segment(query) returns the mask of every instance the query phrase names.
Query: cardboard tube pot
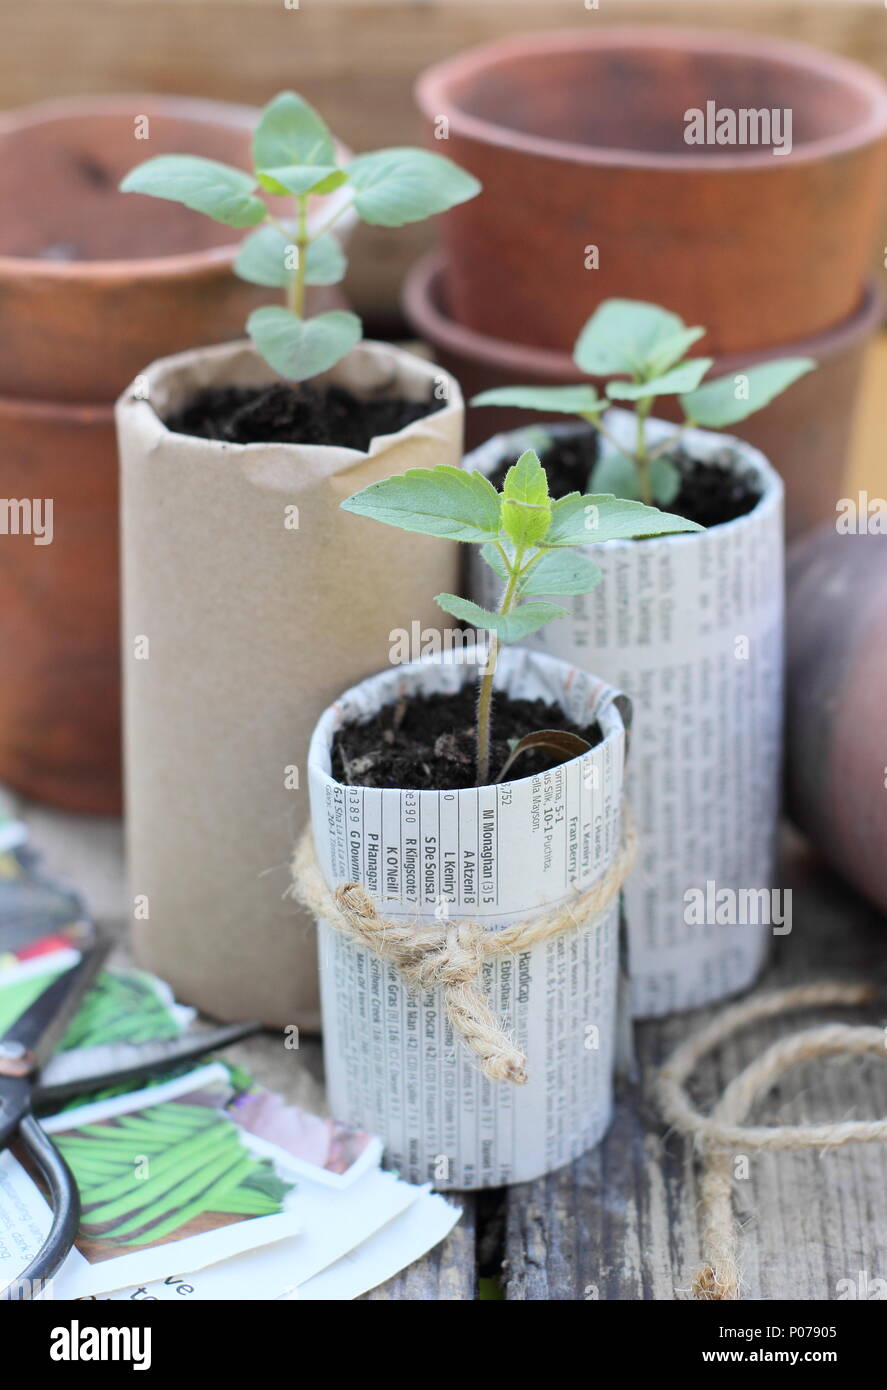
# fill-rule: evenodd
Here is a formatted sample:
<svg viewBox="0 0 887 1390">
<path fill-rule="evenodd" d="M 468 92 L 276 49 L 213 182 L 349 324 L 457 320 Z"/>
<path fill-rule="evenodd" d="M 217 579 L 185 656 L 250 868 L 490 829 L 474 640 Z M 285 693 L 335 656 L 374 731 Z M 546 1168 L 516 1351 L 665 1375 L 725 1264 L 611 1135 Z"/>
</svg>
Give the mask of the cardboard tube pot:
<svg viewBox="0 0 887 1390">
<path fill-rule="evenodd" d="M 791 537 L 834 515 L 846 471 L 852 423 L 867 346 L 884 318 L 884 298 L 874 281 L 868 282 L 857 311 L 835 327 L 794 342 L 783 342 L 777 350 L 717 357 L 709 373 L 712 378 L 739 373 L 751 365 L 781 356 L 813 358 L 818 368 L 739 425 L 740 436 L 775 461 L 784 484 L 787 535 Z M 404 294 L 404 310 L 417 335 L 430 345 L 435 359 L 456 377 L 467 400 L 485 390 L 516 384 L 562 385 L 588 381 L 569 354 L 482 335 L 457 322 L 450 314 L 445 266 L 434 252 L 416 264 L 407 278 Z M 538 423 L 538 413 L 495 407 L 467 411 L 466 438 L 469 449 L 478 446 L 495 433 Z M 660 397 L 656 406 L 669 419 L 668 398 Z M 595 383 L 602 395 L 605 383 L 598 378 Z"/>
<path fill-rule="evenodd" d="M 453 315 L 465 327 L 509 341 L 569 352 L 583 323 L 601 301 L 613 296 L 654 301 L 709 329 L 700 349 L 710 355 L 763 350 L 821 331 L 849 317 L 858 305 L 862 281 L 873 265 L 887 151 L 887 87 L 876 73 L 832 54 L 763 36 L 655 26 L 590 26 L 583 30 L 521 35 L 458 54 L 423 73 L 416 90 L 432 146 L 445 122 L 447 154 L 482 181 L 484 192 L 441 218 L 443 242 L 451 278 Z M 689 112 L 702 113 L 703 142 L 689 143 Z"/>
<path fill-rule="evenodd" d="M 589 545 L 586 552 L 603 571 L 603 581 L 587 596 L 555 600 L 570 612 L 527 640 L 527 645 L 601 674 L 633 699 L 634 727 L 627 790 L 639 837 L 639 859 L 624 892 L 634 1015 L 654 1016 L 707 1004 L 743 990 L 753 982 L 765 958 L 776 900 L 771 898 L 779 797 L 783 656 L 783 536 L 781 480 L 763 456 L 748 444 L 705 431 L 689 431 L 684 440 L 695 458 L 703 458 L 729 441 L 760 485 L 761 499 L 747 515 L 698 533 Z M 519 434 L 496 436 L 466 458 L 465 466 L 488 473 L 520 451 Z M 635 424 L 632 413 L 613 409 L 606 415 L 610 432 L 630 448 Z M 495 583 L 472 567 L 471 597 L 492 607 Z M 647 433 L 653 445 L 674 431 L 671 424 L 651 419 Z M 549 434 L 570 433 L 581 425 L 542 425 Z"/>
<path fill-rule="evenodd" d="M 264 386 L 275 375 L 248 344 L 229 345 L 161 360 L 146 371 L 148 401 L 126 393 L 118 404 L 122 489 L 125 727 L 130 884 L 135 903 L 135 944 L 139 962 L 168 979 L 181 998 L 222 1019 L 256 1017 L 268 1024 L 318 1026 L 315 939 L 308 920 L 286 896 L 292 839 L 308 816 L 307 753 L 310 733 L 323 707 L 345 686 L 389 661 L 391 630 L 442 621 L 431 595 L 456 584 L 457 547 L 414 535 L 399 539 L 397 565 L 373 528 L 340 510 L 339 502 L 370 483 L 406 468 L 459 463 L 464 413 L 459 388 L 438 367 L 382 344 L 366 342 L 322 378 L 356 391 L 428 400 L 435 388 L 446 394 L 446 406 L 392 435 L 375 438 L 368 454 L 344 448 L 282 444 L 232 445 L 170 432 L 162 419 L 205 386 Z"/>
<path fill-rule="evenodd" d="M 844 498 L 835 521 L 797 542 L 788 554 L 786 784 L 788 813 L 837 872 L 887 914 L 887 565 L 887 505 L 883 498 Z"/>
<path fill-rule="evenodd" d="M 0 197 L 5 211 L 0 236 L 0 498 L 53 503 L 55 537 L 45 548 L 21 537 L 0 544 L 0 650 L 10 654 L 0 670 L 0 779 L 31 797 L 77 811 L 117 814 L 121 810 L 118 534 L 118 478 L 113 403 L 126 384 L 152 359 L 193 346 L 241 336 L 248 313 L 274 294 L 238 279 L 232 270 L 241 234 L 164 199 L 121 195 L 117 182 L 140 157 L 184 150 L 244 166 L 259 112 L 247 106 L 166 96 L 138 95 L 56 100 L 0 114 Z M 327 307 L 339 290 L 311 290 L 311 312 Z M 311 217 L 326 218 L 344 194 L 316 201 Z M 336 232 L 347 237 L 356 219 L 345 215 Z"/>
<path fill-rule="evenodd" d="M 530 1180 L 571 1160 L 598 1142 L 610 1124 L 616 1013 L 619 895 L 596 918 L 517 955 L 499 958 L 483 970 L 488 1000 L 506 1031 L 526 1054 L 530 1079 L 524 1085 L 486 1079 L 468 1046 L 453 1034 L 440 987 L 418 995 L 408 990 L 393 967 L 322 920 L 319 935 L 326 1076 L 331 1111 L 383 1136 L 390 1161 L 408 1180 L 443 1187 L 478 1188 Z M 337 729 L 407 695 L 454 691 L 477 679 L 477 653 L 448 664 L 421 662 L 379 674 L 348 691 L 322 715 L 311 741 L 309 760 L 312 826 L 320 869 L 330 889 L 355 879 L 363 884 L 384 916 L 409 920 L 483 919 L 493 930 L 563 903 L 606 871 L 621 849 L 621 795 L 628 706 L 604 683 L 552 658 L 515 647 L 500 652 L 496 688 L 513 696 L 553 700 L 582 728 L 596 718 L 604 739 L 590 752 L 540 776 L 459 791 L 369 789 L 341 784 L 331 776 L 331 745 Z"/>
</svg>

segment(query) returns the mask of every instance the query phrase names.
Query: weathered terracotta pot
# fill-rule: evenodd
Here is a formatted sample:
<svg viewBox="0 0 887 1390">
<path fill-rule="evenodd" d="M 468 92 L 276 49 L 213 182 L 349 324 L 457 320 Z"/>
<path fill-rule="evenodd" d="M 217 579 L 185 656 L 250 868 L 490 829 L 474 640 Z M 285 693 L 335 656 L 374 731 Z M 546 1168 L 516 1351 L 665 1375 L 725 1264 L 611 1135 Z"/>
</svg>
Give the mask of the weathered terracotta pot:
<svg viewBox="0 0 887 1390">
<path fill-rule="evenodd" d="M 845 321 L 857 309 L 860 284 L 873 258 L 885 160 L 887 89 L 874 72 L 828 53 L 766 37 L 670 28 L 616 27 L 518 36 L 468 51 L 427 70 L 417 85 L 417 98 L 434 144 L 441 117 L 448 122 L 447 154 L 483 181 L 484 193 L 441 219 L 455 319 L 473 330 L 514 342 L 567 351 L 595 305 L 612 295 L 656 301 L 709 328 L 701 349 L 714 355 L 775 347 Z M 772 146 L 685 144 L 685 113 L 710 101 L 719 108 L 792 110 L 792 150 L 776 155 Z M 598 247 L 599 268 L 585 268 L 590 246 Z"/>
<path fill-rule="evenodd" d="M 867 286 L 860 309 L 838 327 L 803 340 L 781 345 L 778 352 L 750 352 L 717 358 L 710 374 L 716 377 L 776 356 L 811 356 L 819 366 L 762 411 L 735 426 L 736 435 L 759 448 L 782 475 L 785 487 L 787 531 L 793 536 L 831 516 L 842 491 L 854 408 L 866 346 L 883 318 L 884 300 L 873 282 Z M 405 285 L 404 310 L 417 334 L 432 346 L 435 358 L 458 379 L 467 400 L 484 389 L 515 384 L 564 384 L 587 380 L 568 353 L 530 347 L 482 335 L 453 320 L 447 309 L 449 294 L 440 257 L 429 256 L 415 265 Z M 536 412 L 484 407 L 467 411 L 467 447 L 474 448 L 493 434 L 541 421 Z M 657 415 L 676 420 L 675 406 L 663 397 L 656 402 Z"/>
<path fill-rule="evenodd" d="M 120 748 L 117 463 L 112 406 L 55 404 L 0 398 L 0 499 L 52 499 L 52 540 L 39 545 L 31 535 L 0 535 L 0 649 L 4 654 L 0 676 L 0 780 L 33 797 L 81 812 L 112 813 L 120 809 Z"/>
<path fill-rule="evenodd" d="M 188 152 L 246 167 L 258 111 L 248 106 L 164 96 L 135 95 L 45 102 L 0 116 L 0 200 L 5 211 L 0 236 L 0 394 L 58 401 L 112 402 L 137 373 L 155 358 L 185 349 L 240 337 L 249 311 L 273 298 L 273 292 L 237 279 L 231 269 L 242 234 L 165 200 L 119 194 L 118 182 L 137 162 L 161 153 Z M 136 121 L 146 118 L 149 139 L 136 139 Z"/>
<path fill-rule="evenodd" d="M 792 546 L 788 558 L 788 665 L 786 743 L 787 811 L 828 862 L 850 883 L 887 913 L 887 562 L 887 534 L 838 534 L 834 521 Z"/>
<path fill-rule="evenodd" d="M 30 536 L 0 538 L 0 744 L 0 779 L 29 795 L 77 810 L 111 813 L 121 809 L 118 608 L 118 493 L 113 401 L 126 384 L 153 359 L 190 346 L 239 337 L 250 309 L 273 298 L 273 292 L 237 280 L 231 269 L 241 234 L 163 200 L 120 195 L 116 184 L 131 166 L 150 155 L 184 150 L 246 166 L 257 111 L 249 107 L 171 97 L 137 95 L 51 102 L 0 115 L 0 194 L 5 212 L 0 237 L 0 499 L 53 498 L 55 535 L 51 545 L 33 547 Z M 328 217 L 334 197 L 319 202 L 315 216 Z M 148 140 L 136 139 L 137 119 L 147 119 Z M 346 235 L 355 218 L 340 221 Z"/>
</svg>

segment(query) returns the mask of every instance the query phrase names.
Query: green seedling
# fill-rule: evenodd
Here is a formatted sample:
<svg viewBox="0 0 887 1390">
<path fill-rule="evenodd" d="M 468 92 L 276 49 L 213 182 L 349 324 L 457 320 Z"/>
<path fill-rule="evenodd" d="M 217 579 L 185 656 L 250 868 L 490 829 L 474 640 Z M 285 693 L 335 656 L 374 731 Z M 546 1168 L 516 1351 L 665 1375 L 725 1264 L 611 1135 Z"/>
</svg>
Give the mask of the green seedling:
<svg viewBox="0 0 887 1390">
<path fill-rule="evenodd" d="M 578 367 L 589 376 L 607 379 L 603 398 L 592 383 L 560 387 L 519 386 L 485 391 L 473 399 L 472 405 L 504 406 L 574 415 L 590 423 L 617 450 L 614 456 L 598 461 L 592 476 L 593 487 L 665 508 L 675 500 L 681 485 L 680 471 L 667 455 L 688 428 L 698 426 L 717 430 L 741 421 L 763 407 L 817 364 L 810 358 L 782 358 L 702 383 L 714 360 L 708 357 L 688 358 L 686 353 L 706 331 L 703 327 L 688 327 L 678 315 L 644 301 L 613 299 L 603 302 L 583 327 L 572 354 Z M 677 396 L 685 419 L 672 435 L 651 449 L 646 438 L 646 422 L 659 396 Z M 610 436 L 601 415 L 612 402 L 634 408 L 636 419 L 635 446 L 631 451 Z"/>
<path fill-rule="evenodd" d="M 365 222 L 390 228 L 419 221 L 469 199 L 481 191 L 479 182 L 443 156 L 416 148 L 400 147 L 364 154 L 341 163 L 334 139 L 323 119 L 304 99 L 292 92 L 282 92 L 263 109 L 252 143 L 253 172 L 208 159 L 187 155 L 159 155 L 139 165 L 122 180 L 120 190 L 172 200 L 236 229 L 255 228 L 243 241 L 233 268 L 243 280 L 284 291 L 284 304 L 259 308 L 250 315 L 246 328 L 258 351 L 276 371 L 293 382 L 301 382 L 331 368 L 361 341 L 361 320 L 351 312 L 332 311 L 305 318 L 305 291 L 308 286 L 330 286 L 342 280 L 348 263 L 339 241 L 329 231 L 349 207 Z M 309 207 L 312 196 L 330 194 L 345 185 L 349 194 L 321 226 L 309 224 Z M 292 199 L 293 217 L 279 217 L 272 210 L 263 194 Z"/>
<path fill-rule="evenodd" d="M 572 494 L 552 501 L 545 472 L 535 451 L 529 449 L 508 469 L 501 494 L 484 475 L 443 465 L 430 469 L 416 469 L 376 482 L 340 504 L 347 511 L 409 531 L 479 545 L 482 557 L 503 584 L 503 598 L 495 613 L 454 594 L 438 594 L 435 601 L 451 616 L 490 633 L 488 656 L 480 680 L 476 732 L 477 786 L 489 780 L 491 711 L 494 677 L 500 644 L 519 642 L 552 620 L 566 615 L 566 610 L 544 599 L 590 592 L 601 579 L 601 570 L 575 548 L 594 542 L 699 530 L 697 524 L 634 501 L 607 495 Z"/>
</svg>

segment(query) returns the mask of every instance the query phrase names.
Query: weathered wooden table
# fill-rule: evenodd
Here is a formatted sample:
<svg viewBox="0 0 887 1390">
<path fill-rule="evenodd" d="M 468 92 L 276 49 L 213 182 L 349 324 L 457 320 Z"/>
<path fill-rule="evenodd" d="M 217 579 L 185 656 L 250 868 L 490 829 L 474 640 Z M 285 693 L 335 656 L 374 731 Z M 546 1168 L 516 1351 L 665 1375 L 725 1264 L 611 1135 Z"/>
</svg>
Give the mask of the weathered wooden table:
<svg viewBox="0 0 887 1390">
<path fill-rule="evenodd" d="M 515 1188 L 462 1198 L 463 1217 L 447 1242 L 367 1298 L 389 1300 L 473 1300 L 481 1296 L 520 1300 L 672 1300 L 689 1298 L 693 1271 L 699 1262 L 698 1171 L 685 1140 L 666 1131 L 653 1103 L 651 1082 L 657 1066 L 677 1043 L 714 1013 L 706 1011 L 642 1024 L 635 1029 L 640 1081 L 621 1090 L 613 1126 L 599 1149 L 547 1178 Z M 740 1245 L 744 1299 L 829 1300 L 847 1296 L 843 1279 L 864 1290 L 887 1275 L 887 1145 L 869 1144 L 828 1151 L 749 1155 L 749 1178 L 735 1183 L 735 1210 L 743 1230 Z M 793 892 L 793 930 L 775 942 L 773 960 L 760 986 L 769 989 L 825 977 L 887 984 L 887 922 L 818 865 L 794 838 L 787 835 L 782 880 Z M 124 954 L 126 911 L 121 824 L 25 805 L 20 808 L 49 871 L 68 876 L 87 895 L 100 926 L 117 934 Z M 762 1125 L 887 1116 L 887 1069 L 880 1058 L 817 1061 L 795 1069 L 759 1106 L 754 1119 Z M 307 1039 L 298 1052 L 286 1051 L 271 1034 L 246 1042 L 229 1054 L 262 1081 L 308 1109 L 324 1109 L 322 1055 L 319 1041 Z M 841 1014 L 831 1009 L 827 1015 L 806 1014 L 758 1026 L 725 1047 L 700 1072 L 695 1097 L 707 1107 L 729 1078 L 780 1035 Z M 848 1021 L 885 1023 L 887 1006 L 849 1016 Z"/>
</svg>

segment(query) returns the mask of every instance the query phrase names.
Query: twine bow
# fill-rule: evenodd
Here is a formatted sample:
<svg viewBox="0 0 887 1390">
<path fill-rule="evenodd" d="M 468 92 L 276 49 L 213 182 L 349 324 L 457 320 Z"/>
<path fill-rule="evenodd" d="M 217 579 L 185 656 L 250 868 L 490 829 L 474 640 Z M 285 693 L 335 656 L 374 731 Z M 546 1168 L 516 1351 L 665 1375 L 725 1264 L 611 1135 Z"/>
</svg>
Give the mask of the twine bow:
<svg viewBox="0 0 887 1390">
<path fill-rule="evenodd" d="M 658 1074 L 659 1103 L 667 1122 L 692 1139 L 702 1152 L 701 1204 L 703 1221 L 702 1242 L 703 1263 L 693 1279 L 693 1294 L 701 1300 L 736 1300 L 741 1296 L 736 1227 L 732 1215 L 732 1150 L 794 1150 L 806 1147 L 826 1148 L 851 1143 L 887 1140 L 887 1119 L 787 1126 L 747 1126 L 742 1123 L 755 1101 L 769 1090 L 787 1068 L 816 1057 L 835 1055 L 886 1055 L 882 1028 L 829 1024 L 796 1033 L 773 1044 L 729 1083 L 709 1117 L 697 1111 L 687 1093 L 686 1083 L 703 1056 L 743 1026 L 790 1011 L 826 1005 L 857 1006 L 873 1002 L 877 992 L 869 985 L 823 982 L 754 997 L 728 1010 L 681 1044 Z"/>
<path fill-rule="evenodd" d="M 631 867 L 636 853 L 634 834 L 628 830 L 622 849 L 606 872 L 588 888 L 548 913 L 494 931 L 477 919 L 450 919 L 434 924 L 383 917 L 362 885 L 349 882 L 331 893 L 321 872 L 309 826 L 297 846 L 292 868 L 294 894 L 314 915 L 393 966 L 407 987 L 417 993 L 441 987 L 451 1025 L 478 1058 L 482 1072 L 492 1080 L 523 1084 L 528 1080 L 527 1059 L 492 1012 L 482 986 L 482 973 L 486 963 L 503 956 L 525 951 L 545 940 L 590 922 L 614 901 Z"/>
</svg>

